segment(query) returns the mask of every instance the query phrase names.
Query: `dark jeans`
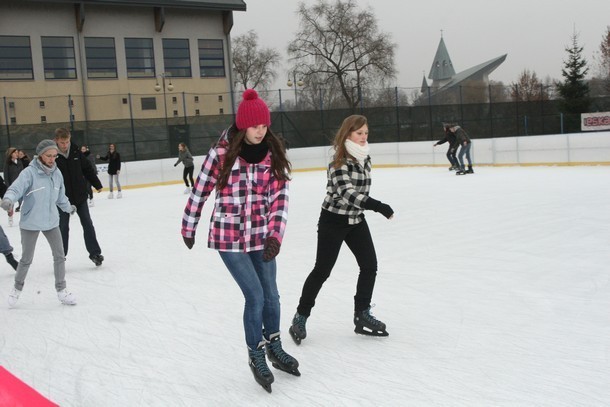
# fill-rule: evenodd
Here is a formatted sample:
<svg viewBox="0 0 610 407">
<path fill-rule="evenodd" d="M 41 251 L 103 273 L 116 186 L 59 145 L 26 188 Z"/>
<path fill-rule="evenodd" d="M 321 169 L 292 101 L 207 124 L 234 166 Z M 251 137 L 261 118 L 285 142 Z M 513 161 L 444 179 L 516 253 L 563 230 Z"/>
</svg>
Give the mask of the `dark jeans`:
<svg viewBox="0 0 610 407">
<path fill-rule="evenodd" d="M 459 165 L 458 159 L 457 159 L 456 155 L 456 151 L 457 147 L 450 147 L 447 152 L 446 155 L 446 156 L 450 163 L 453 167 L 458 167 Z"/>
<path fill-rule="evenodd" d="M 365 310 L 370 306 L 377 273 L 377 260 L 374 246 L 368 225 L 365 219 L 357 225 L 350 225 L 340 221 L 344 216 L 332 214 L 323 209 L 318 224 L 318 236 L 316 260 L 314 268 L 305 281 L 297 311 L 301 315 L 308 316 L 315 304 L 315 300 L 323 284 L 329 277 L 338 257 L 343 242 L 345 242 L 350 250 L 354 255 L 360 268 L 354 300 L 354 310 L 357 312 Z"/>
<path fill-rule="evenodd" d="M 194 174 L 194 166 L 189 166 L 191 167 L 184 167 L 183 172 L 183 179 L 187 188 L 192 187 L 190 188 L 194 187 L 193 172 Z M 190 185 L 189 187 L 189 182 L 187 181 L 190 181 Z"/>
<path fill-rule="evenodd" d="M 468 166 L 472 168 L 472 164 L 470 155 L 471 143 L 467 143 L 466 145 L 462 145 L 460 149 L 460 151 L 458 155 L 459 159 L 460 168 L 463 170 L 465 169 L 464 160 L 464 156 L 465 156 L 468 162 Z"/>
<path fill-rule="evenodd" d="M 101 254 L 101 249 L 98 243 L 94 226 L 91 218 L 87 201 L 85 201 L 75 206 L 77 209 L 77 214 L 80 220 L 83 230 L 83 234 L 86 248 L 90 255 L 97 255 Z M 60 225 L 59 225 L 62 237 L 65 256 L 68 252 L 69 230 L 70 214 L 64 212 L 58 209 L 60 218 Z"/>
</svg>

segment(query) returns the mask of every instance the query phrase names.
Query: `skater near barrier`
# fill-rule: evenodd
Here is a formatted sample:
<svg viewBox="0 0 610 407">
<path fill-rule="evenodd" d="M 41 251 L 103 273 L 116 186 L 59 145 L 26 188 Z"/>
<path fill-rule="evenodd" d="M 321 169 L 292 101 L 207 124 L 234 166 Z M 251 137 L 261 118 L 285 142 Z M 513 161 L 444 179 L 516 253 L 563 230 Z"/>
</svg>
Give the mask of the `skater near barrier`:
<svg viewBox="0 0 610 407">
<path fill-rule="evenodd" d="M 15 271 L 19 263 L 14 257 L 12 253 L 13 249 L 8 238 L 5 233 L 2 227 L 0 225 L 0 253 L 4 254 L 7 262 Z M 2 176 L 0 176 L 0 199 L 4 198 L 4 196 L 8 188 Z"/>
<path fill-rule="evenodd" d="M 5 156 L 5 160 L 4 164 L 3 171 L 5 182 L 8 187 L 17 179 L 19 175 L 24 169 L 23 162 L 19 158 L 17 149 L 13 147 L 9 147 L 6 151 Z M 9 213 L 8 216 L 9 226 L 13 226 L 13 213 Z M 16 208 L 14 208 L 14 212 L 20 212 L 20 207 L 23 199 L 20 199 Z"/>
<path fill-rule="evenodd" d="M 62 175 L 55 163 L 59 148 L 53 140 L 43 140 L 37 145 L 35 158 L 8 189 L 0 204 L 1 208 L 7 211 L 12 210 L 13 204 L 23 197 L 23 209 L 19 224 L 21 233 L 22 255 L 17 267 L 14 286 L 9 295 L 8 300 L 9 307 L 15 306 L 22 292 L 27 274 L 33 259 L 38 237 L 41 231 L 51 247 L 56 290 L 59 301 L 66 305 L 75 305 L 76 301 L 74 295 L 66 289 L 65 272 L 65 258 L 61 234 L 59 227 L 59 216 L 56 207 L 65 213 L 72 214 L 76 212 L 76 207 L 70 203 L 65 194 L 65 189 Z"/>
<path fill-rule="evenodd" d="M 184 165 L 183 174 L 183 180 L 186 186 L 184 193 L 186 194 L 190 193 L 195 184 L 193 179 L 194 167 L 194 159 L 185 143 L 179 143 L 178 147 L 179 153 L 178 159 L 174 165 L 175 168 L 181 161 Z"/>
<path fill-rule="evenodd" d="M 65 187 L 65 192 L 71 204 L 76 206 L 82 228 L 85 246 L 91 260 L 96 266 L 100 266 L 104 259 L 101 248 L 98 242 L 95 230 L 88 207 L 88 194 L 87 181 L 100 193 L 103 187 L 92 164 L 82 153 L 77 145 L 71 142 L 71 132 L 65 128 L 58 128 L 55 132 L 55 141 L 59 150 L 56 164 L 62 174 Z M 63 243 L 64 254 L 67 255 L 69 246 L 69 227 L 70 217 L 64 213 L 60 212 L 60 227 Z"/>
<path fill-rule="evenodd" d="M 121 159 L 120 155 L 116 149 L 115 144 L 109 144 L 109 150 L 105 156 L 96 155 L 97 159 L 100 159 L 104 161 L 108 161 L 108 167 L 107 171 L 109 175 L 109 189 L 110 191 L 108 196 L 109 200 L 114 198 L 113 189 L 114 182 L 116 181 L 117 187 L 117 199 L 122 199 L 122 191 L 120 182 L 119 178 L 121 167 Z"/>
<path fill-rule="evenodd" d="M 386 325 L 370 314 L 371 302 L 377 271 L 377 261 L 375 249 L 368 225 L 364 215 L 364 210 L 372 210 L 380 213 L 388 219 L 392 219 L 394 212 L 390 206 L 370 197 L 369 192 L 371 185 L 371 160 L 369 154 L 367 118 L 360 115 L 353 115 L 345 118 L 333 141 L 334 155 L 328 167 L 326 195 L 323 202 L 318 224 L 317 248 L 315 266 L 305 281 L 299 303 L 289 331 L 297 345 L 307 336 L 306 325 L 317 296 L 324 282 L 328 279 L 338 257 L 341 246 L 345 242 L 355 257 L 360 270 L 354 300 L 354 321 L 356 333 L 374 336 L 387 336 Z"/>
<path fill-rule="evenodd" d="M 460 147 L 460 150 L 458 154 L 458 159 L 460 168 L 456 173 L 456 175 L 473 174 L 474 172 L 472 167 L 472 163 L 470 153 L 472 143 L 466 131 L 456 124 L 451 124 L 449 130 L 452 133 L 456 136 L 457 142 Z M 468 162 L 468 168 L 466 171 L 464 161 L 464 155 Z"/>
<path fill-rule="evenodd" d="M 454 133 L 449 130 L 450 124 L 444 124 L 443 127 L 445 135 L 443 138 L 436 142 L 433 146 L 441 145 L 447 142 L 449 143 L 449 147 L 447 151 L 446 156 L 449 161 L 451 165 L 449 169 L 451 171 L 457 171 L 459 168 L 459 164 L 458 160 L 456 156 L 456 152 L 458 147 L 457 139 Z"/>
<path fill-rule="evenodd" d="M 274 367 L 299 377 L 298 361 L 283 350 L 280 335 L 280 305 L 276 277 L 277 267 L 275 258 L 279 253 L 286 225 L 288 205 L 288 189 L 290 166 L 282 141 L 270 131 L 270 113 L 268 107 L 252 88 L 243 92 L 243 99 L 238 108 L 235 124 L 225 131 L 216 145 L 211 148 L 205 159 L 184 211 L 181 234 L 187 247 L 191 249 L 195 242 L 195 234 L 203 206 L 210 194 L 215 191 L 214 207 L 209 226 L 208 247 L 216 250 L 245 297 L 243 321 L 250 368 L 257 383 L 270 392 L 274 377 L 267 364 L 266 356 Z"/>
</svg>

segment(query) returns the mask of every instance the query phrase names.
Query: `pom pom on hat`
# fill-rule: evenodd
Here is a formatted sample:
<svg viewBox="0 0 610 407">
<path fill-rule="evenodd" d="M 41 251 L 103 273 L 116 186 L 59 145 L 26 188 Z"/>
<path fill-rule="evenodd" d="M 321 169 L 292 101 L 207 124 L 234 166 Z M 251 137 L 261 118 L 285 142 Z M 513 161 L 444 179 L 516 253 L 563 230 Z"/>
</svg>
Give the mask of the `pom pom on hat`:
<svg viewBox="0 0 610 407">
<path fill-rule="evenodd" d="M 37 146 L 36 151 L 36 155 L 40 156 L 41 155 L 45 152 L 50 149 L 54 149 L 58 150 L 58 148 L 56 142 L 52 140 L 48 139 L 44 140 L 42 140 Z"/>
<path fill-rule="evenodd" d="M 239 130 L 243 130 L 249 127 L 254 127 L 262 124 L 270 126 L 271 122 L 269 109 L 264 101 L 260 99 L 257 92 L 253 89 L 247 89 L 243 94 L 243 99 L 238 108 L 236 118 L 236 125 Z"/>
</svg>

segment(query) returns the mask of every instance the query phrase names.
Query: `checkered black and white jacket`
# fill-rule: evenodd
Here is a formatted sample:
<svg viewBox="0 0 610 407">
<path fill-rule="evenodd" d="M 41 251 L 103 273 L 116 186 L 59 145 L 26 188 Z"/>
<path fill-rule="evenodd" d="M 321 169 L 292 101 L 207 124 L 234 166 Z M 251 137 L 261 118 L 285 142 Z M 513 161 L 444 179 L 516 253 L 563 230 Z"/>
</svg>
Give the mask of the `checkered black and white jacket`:
<svg viewBox="0 0 610 407">
<path fill-rule="evenodd" d="M 371 160 L 369 155 L 362 165 L 355 160 L 348 158 L 345 164 L 336 169 L 331 163 L 328 168 L 327 175 L 328 180 L 326 189 L 327 193 L 322 204 L 322 208 L 332 213 L 347 216 L 349 224 L 359 224 L 364 218 L 362 215 L 364 211 L 363 204 L 367 202 L 371 183 Z"/>
<path fill-rule="evenodd" d="M 274 237 L 281 243 L 286 227 L 289 197 L 287 181 L 276 179 L 271 170 L 271 152 L 259 163 L 251 164 L 239 157 L 235 161 L 226 186 L 221 191 L 216 190 L 214 207 L 209 226 L 208 247 L 219 251 L 236 252 L 249 252 L 263 249 L 265 240 L 269 237 Z M 184 237 L 194 237 L 204 203 L 215 189 L 220 169 L 226 154 L 228 143 L 225 135 L 222 140 L 210 150 L 205 159 L 184 211 L 181 232 Z"/>
</svg>

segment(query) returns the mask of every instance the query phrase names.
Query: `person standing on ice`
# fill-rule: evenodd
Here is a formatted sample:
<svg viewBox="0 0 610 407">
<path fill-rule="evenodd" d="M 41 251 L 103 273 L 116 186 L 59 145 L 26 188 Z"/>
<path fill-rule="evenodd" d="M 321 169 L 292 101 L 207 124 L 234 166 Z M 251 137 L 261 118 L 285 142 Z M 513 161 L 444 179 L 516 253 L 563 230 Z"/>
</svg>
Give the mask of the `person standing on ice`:
<svg viewBox="0 0 610 407">
<path fill-rule="evenodd" d="M 471 159 L 470 152 L 472 144 L 470 139 L 466 131 L 456 124 L 452 124 L 449 131 L 455 135 L 457 140 L 457 144 L 460 146 L 460 150 L 458 154 L 459 165 L 460 167 L 456 173 L 458 175 L 470 174 L 474 173 Z M 464 161 L 464 157 L 465 155 L 468 162 L 468 168 L 466 171 Z"/>
<path fill-rule="evenodd" d="M 96 155 L 96 159 L 100 159 L 103 161 L 108 161 L 108 166 L 107 170 L 109 177 L 109 191 L 108 199 L 114 199 L 113 189 L 114 181 L 116 181 L 118 191 L 117 194 L 117 198 L 120 199 L 122 198 L 122 191 L 120 182 L 119 177 L 121 169 L 121 159 L 120 155 L 116 149 L 116 145 L 112 143 L 109 146 L 109 150 L 105 156 Z"/>
<path fill-rule="evenodd" d="M 299 303 L 289 331 L 297 345 L 306 337 L 306 322 L 315 304 L 315 300 L 323 284 L 327 280 L 338 257 L 341 246 L 345 242 L 355 257 L 360 268 L 354 300 L 354 315 L 355 333 L 374 336 L 388 336 L 386 325 L 371 314 L 371 301 L 377 273 L 377 257 L 368 225 L 364 216 L 364 210 L 372 210 L 380 213 L 388 219 L 392 219 L 394 212 L 390 206 L 370 197 L 369 192 L 371 185 L 371 162 L 367 140 L 369 133 L 366 117 L 359 115 L 351 115 L 344 120 L 333 142 L 334 154 L 328 168 L 326 194 L 323 202 L 318 224 L 317 250 L 314 268 L 305 281 Z"/>
<path fill-rule="evenodd" d="M 433 146 L 441 145 L 448 141 L 449 147 L 447 151 L 446 156 L 452 166 L 448 169 L 451 171 L 455 170 L 459 170 L 459 163 L 456 154 L 457 149 L 458 145 L 456 136 L 453 132 L 449 131 L 450 124 L 444 124 L 443 126 L 445 134 L 445 137 L 436 142 Z"/>
<path fill-rule="evenodd" d="M 9 308 L 15 306 L 23 289 L 26 277 L 34 256 L 35 248 L 38 237 L 41 231 L 50 245 L 53 258 L 53 265 L 57 295 L 60 302 L 66 305 L 75 305 L 76 301 L 74 295 L 66 289 L 65 272 L 65 258 L 62 238 L 59 226 L 59 218 L 58 209 L 66 213 L 72 214 L 76 213 L 76 207 L 70 203 L 66 196 L 63 178 L 55 162 L 59 150 L 54 140 L 42 140 L 36 148 L 36 155 L 29 166 L 23 170 L 17 179 L 7 190 L 0 204 L 1 208 L 9 212 L 13 210 L 13 204 L 23 197 L 23 209 L 19 224 L 21 234 L 22 250 L 22 255 L 17 267 L 13 288 L 9 294 L 8 301 Z"/>
<path fill-rule="evenodd" d="M 178 147 L 179 153 L 178 159 L 174 165 L 175 168 L 181 161 L 184 165 L 183 174 L 183 180 L 186 186 L 185 192 L 183 193 L 188 194 L 194 186 L 193 174 L 194 172 L 194 161 L 193 157 L 185 143 L 179 143 Z"/>
<path fill-rule="evenodd" d="M 215 194 L 214 208 L 209 225 L 208 247 L 217 251 L 245 297 L 243 322 L 249 357 L 249 365 L 257 383 L 270 392 L 274 377 L 267 365 L 265 355 L 275 368 L 299 376 L 298 361 L 283 350 L 280 338 L 280 305 L 276 277 L 276 257 L 279 253 L 287 220 L 290 165 L 282 142 L 269 128 L 271 123 L 269 110 L 266 104 L 252 88 L 243 92 L 243 99 L 238 108 L 235 124 L 225 131 L 217 143 L 206 156 L 194 187 L 191 192 L 183 214 L 181 234 L 186 245 L 190 250 L 195 242 L 195 234 L 204 203 L 214 190 Z"/>
</svg>

